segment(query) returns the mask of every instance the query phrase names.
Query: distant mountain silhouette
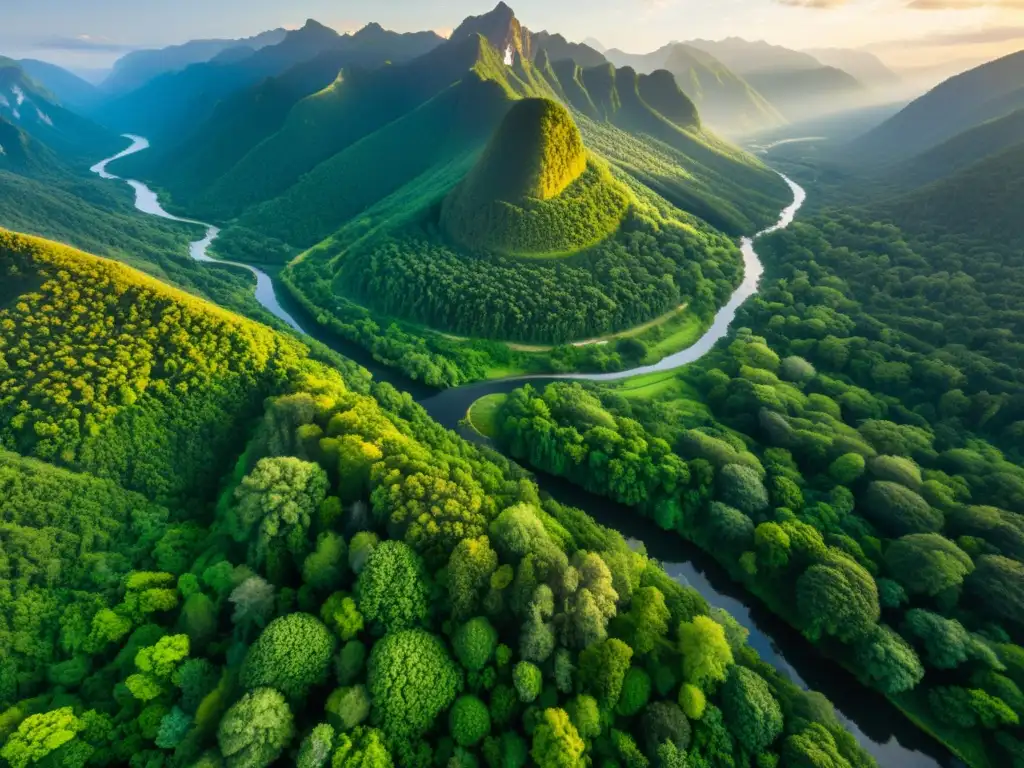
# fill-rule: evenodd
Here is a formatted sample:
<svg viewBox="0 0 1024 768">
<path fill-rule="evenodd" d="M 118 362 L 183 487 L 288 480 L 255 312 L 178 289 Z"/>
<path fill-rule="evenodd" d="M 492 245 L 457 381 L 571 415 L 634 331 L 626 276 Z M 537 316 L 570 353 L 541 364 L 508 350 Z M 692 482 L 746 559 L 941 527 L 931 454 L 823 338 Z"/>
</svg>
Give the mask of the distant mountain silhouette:
<svg viewBox="0 0 1024 768">
<path fill-rule="evenodd" d="M 987 121 L 1003 117 L 1024 106 L 1024 50 L 990 62 L 948 79 L 911 103 L 896 115 L 855 141 L 851 147 L 863 161 L 883 163 L 911 157 Z"/>
<path fill-rule="evenodd" d="M 281 42 L 287 33 L 285 29 L 274 29 L 246 39 L 221 39 L 197 40 L 164 48 L 133 51 L 118 59 L 109 75 L 102 84 L 103 91 L 113 94 L 123 94 L 141 87 L 151 80 L 163 74 L 182 70 L 189 65 L 209 61 L 228 49 L 246 47 L 254 50 Z"/>
</svg>

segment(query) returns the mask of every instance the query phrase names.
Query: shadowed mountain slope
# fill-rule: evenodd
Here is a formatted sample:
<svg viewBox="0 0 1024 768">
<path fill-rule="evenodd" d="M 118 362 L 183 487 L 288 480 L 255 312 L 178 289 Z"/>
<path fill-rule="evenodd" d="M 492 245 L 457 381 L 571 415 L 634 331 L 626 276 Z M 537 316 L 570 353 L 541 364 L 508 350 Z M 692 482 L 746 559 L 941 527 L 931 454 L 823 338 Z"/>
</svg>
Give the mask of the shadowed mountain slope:
<svg viewBox="0 0 1024 768">
<path fill-rule="evenodd" d="M 79 115 L 59 105 L 54 96 L 29 76 L 18 63 L 0 56 L 0 117 L 47 146 L 63 158 L 74 161 L 98 160 L 122 144 L 118 137 Z"/>
<path fill-rule="evenodd" d="M 110 73 L 101 85 L 102 90 L 111 94 L 124 94 L 141 87 L 151 80 L 161 75 L 182 70 L 191 65 L 209 61 L 228 50 L 241 48 L 253 51 L 271 45 L 275 45 L 284 40 L 288 30 L 280 28 L 267 31 L 253 37 L 242 39 L 220 39 L 196 40 L 159 49 L 146 49 L 129 52 L 116 61 Z"/>
<path fill-rule="evenodd" d="M 606 56 L 618 66 L 629 66 L 645 74 L 661 69 L 671 72 L 680 88 L 697 106 L 704 122 L 727 134 L 737 134 L 768 129 L 781 125 L 786 121 L 771 104 L 747 82 L 710 53 L 683 43 L 673 43 L 645 55 L 628 54 L 618 50 L 608 51 Z"/>
<path fill-rule="evenodd" d="M 984 122 L 1005 116 L 1024 106 L 1024 50 L 988 63 L 948 79 L 908 105 L 899 113 L 852 143 L 851 148 L 862 161 L 885 162 L 914 156 Z"/>
<path fill-rule="evenodd" d="M 1004 242 L 1019 246 L 1024 244 L 1024 216 L 1020 215 L 1021 201 L 1024 197 L 1024 139 L 1015 145 L 987 157 L 903 197 L 886 202 L 878 211 L 879 217 L 892 218 L 910 231 L 968 235 L 977 242 Z"/>
<path fill-rule="evenodd" d="M 254 85 L 265 78 L 280 75 L 292 67 L 311 60 L 328 50 L 348 53 L 347 65 L 374 66 L 386 60 L 406 60 L 433 48 L 442 41 L 434 32 L 405 35 L 383 31 L 378 25 L 371 25 L 353 35 L 342 35 L 310 19 L 303 28 L 289 32 L 280 43 L 262 48 L 237 60 L 230 56 L 192 65 L 180 71 L 161 75 L 139 88 L 104 105 L 96 113 L 97 119 L 120 130 L 140 133 L 159 143 L 190 133 L 212 114 L 218 102 L 231 94 Z"/>
</svg>

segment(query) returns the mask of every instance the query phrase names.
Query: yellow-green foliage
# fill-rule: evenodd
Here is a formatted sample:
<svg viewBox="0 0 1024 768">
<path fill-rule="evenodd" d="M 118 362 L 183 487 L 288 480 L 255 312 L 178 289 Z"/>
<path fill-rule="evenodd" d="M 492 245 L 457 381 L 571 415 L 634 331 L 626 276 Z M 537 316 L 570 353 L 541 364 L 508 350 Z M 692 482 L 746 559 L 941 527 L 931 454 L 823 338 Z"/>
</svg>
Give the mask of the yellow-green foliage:
<svg viewBox="0 0 1024 768">
<path fill-rule="evenodd" d="M 446 199 L 442 208 L 442 225 L 449 235 L 466 247 L 508 253 L 543 255 L 577 251 L 602 240 L 616 230 L 629 205 L 629 195 L 611 176 L 603 164 L 586 153 L 579 131 L 565 107 L 546 99 L 522 99 L 511 108 L 474 169 Z"/>
<path fill-rule="evenodd" d="M 584 172 L 587 163 L 583 143 L 578 130 L 565 108 L 550 100 L 538 99 L 530 99 L 522 101 L 513 108 L 498 134 L 500 139 L 510 131 L 524 131 L 526 135 L 509 137 L 531 142 L 536 140 L 540 156 L 538 165 L 524 169 L 530 173 L 526 196 L 545 200 L 555 197 Z M 502 151 L 507 148 L 500 146 L 496 150 Z"/>
<path fill-rule="evenodd" d="M 588 162 L 580 133 L 568 111 L 552 100 L 531 98 L 518 101 L 509 111 L 493 137 L 478 164 L 462 186 L 468 203 L 480 198 L 484 201 L 495 199 L 518 204 L 528 198 L 547 200 L 558 195 L 583 173 Z"/>
<path fill-rule="evenodd" d="M 217 446 L 266 396 L 305 352 L 300 344 L 120 265 L 57 244 L 0 230 L 0 283 L 21 283 L 22 293 L 5 297 L 0 309 L 0 446 L 116 479 L 124 485 L 162 497 L 194 489 L 217 470 Z M 172 466 L 181 474 L 166 472 Z"/>
<path fill-rule="evenodd" d="M 605 167 L 598 161 L 591 161 L 583 174 L 558 196 L 547 200 L 526 197 L 519 205 L 494 199 L 482 204 L 467 201 L 462 205 L 446 205 L 442 220 L 448 233 L 465 247 L 509 254 L 532 256 L 561 256 L 581 251 L 600 242 L 615 233 L 629 209 L 629 194 L 614 181 Z"/>
</svg>

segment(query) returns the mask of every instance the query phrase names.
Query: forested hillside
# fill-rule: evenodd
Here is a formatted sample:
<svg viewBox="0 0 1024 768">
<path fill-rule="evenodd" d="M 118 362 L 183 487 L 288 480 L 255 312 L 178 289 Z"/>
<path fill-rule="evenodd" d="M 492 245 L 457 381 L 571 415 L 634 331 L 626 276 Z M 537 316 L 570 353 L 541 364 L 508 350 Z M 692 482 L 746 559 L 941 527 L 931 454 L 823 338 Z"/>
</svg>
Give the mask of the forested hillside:
<svg viewBox="0 0 1024 768">
<path fill-rule="evenodd" d="M 432 33 L 400 34 L 383 30 L 377 25 L 369 25 L 354 35 L 328 38 L 328 45 L 314 46 L 308 57 L 287 68 L 275 63 L 273 75 L 264 79 L 246 76 L 241 85 L 231 82 L 221 100 L 211 106 L 209 116 L 193 122 L 180 136 L 157 135 L 158 145 L 154 152 L 126 158 L 119 166 L 122 173 L 140 175 L 155 182 L 170 192 L 178 205 L 192 209 L 201 205 L 201 198 L 211 185 L 266 139 L 280 130 L 296 104 L 328 87 L 345 71 L 369 71 L 390 64 L 400 64 L 426 53 L 443 41 Z M 203 70 L 184 87 L 184 98 L 192 98 L 190 89 L 203 88 L 210 75 Z M 244 61 L 228 69 L 250 70 L 252 64 Z M 208 67 L 218 72 L 228 65 L 212 63 Z"/>
<path fill-rule="evenodd" d="M 330 309 L 332 330 L 371 348 L 376 357 L 433 386 L 453 386 L 513 366 L 583 365 L 607 370 L 624 364 L 611 350 L 574 348 L 577 352 L 527 357 L 513 347 L 487 346 L 410 327 L 407 332 L 392 325 L 383 334 L 363 308 L 472 339 L 559 344 L 635 327 L 686 305 L 698 324 L 707 322 L 739 281 L 739 254 L 730 241 L 674 208 L 624 171 L 612 172 L 601 159 L 587 155 L 570 113 L 550 100 L 516 101 L 479 160 L 456 185 L 449 169 L 411 184 L 407 194 L 392 196 L 287 267 L 281 278 L 312 312 Z M 620 143 L 613 157 L 650 159 L 640 147 Z M 427 346 L 411 344 L 408 333 L 427 337 Z M 594 128 L 598 140 L 615 137 Z M 418 206 L 410 212 L 410 195 Z M 641 341 L 639 358 L 647 354 Z"/>
<path fill-rule="evenodd" d="M 1024 222 L 1016 215 L 1022 190 L 1021 173 L 1024 169 L 1024 137 L 1020 142 L 1002 151 L 995 151 L 983 159 L 902 197 L 896 198 L 887 205 L 888 215 L 908 229 L 919 232 L 933 232 L 940 239 L 950 236 L 962 235 L 977 241 L 999 244 L 1012 250 L 1024 243 Z"/>
<path fill-rule="evenodd" d="M 77 111 L 86 110 L 103 96 L 96 86 L 62 67 L 36 59 L 22 59 L 17 61 L 18 66 L 34 81 L 38 83 L 56 98 L 57 102 L 69 109 Z"/>
<path fill-rule="evenodd" d="M 119 130 L 142 134 L 154 141 L 169 143 L 192 133 L 196 125 L 209 119 L 219 102 L 237 91 L 257 85 L 266 78 L 278 76 L 323 54 L 343 51 L 351 65 L 377 66 L 392 57 L 401 58 L 410 56 L 402 50 L 409 49 L 412 55 L 420 55 L 441 41 L 433 32 L 404 35 L 388 33 L 399 42 L 379 40 L 379 27 L 370 26 L 355 34 L 342 35 L 311 19 L 301 28 L 287 31 L 279 42 L 254 50 L 241 50 L 241 56 L 219 56 L 211 60 L 194 63 L 178 71 L 171 70 L 143 82 L 138 87 L 102 104 L 95 112 L 96 119 Z M 366 38 L 374 42 L 367 50 Z"/>
<path fill-rule="evenodd" d="M 53 151 L 73 161 L 84 163 L 97 160 L 115 151 L 120 141 L 114 134 L 60 105 L 53 95 L 27 75 L 19 63 L 0 55 L 0 120 L 12 124 Z"/>
<path fill-rule="evenodd" d="M 1024 143 L 1024 107 L 1003 117 L 984 122 L 969 129 L 895 167 L 887 174 L 894 185 L 906 188 L 912 188 L 942 179 L 966 168 L 979 161 L 1020 144 Z"/>
<path fill-rule="evenodd" d="M 802 691 L 759 660 L 738 624 L 583 513 L 540 498 L 537 488 L 517 467 L 438 428 L 410 398 L 344 364 L 340 371 L 313 361 L 302 344 L 156 283 L 132 270 L 39 240 L 5 234 L 0 257 L 0 375 L 7 371 L 3 444 L 80 471 L 0 451 L 0 759 L 13 767 L 139 765 L 317 766 L 582 766 L 594 761 L 664 766 L 704 763 L 808 764 L 823 755 L 836 764 L 873 766 L 822 698 Z M 666 463 L 665 483 L 686 482 L 685 463 Z M 147 442 L 129 446 L 129 433 Z"/>
<path fill-rule="evenodd" d="M 337 44 L 322 55 L 223 101 L 211 118 L 191 130 L 186 140 L 117 162 L 115 171 L 147 178 L 172 195 L 171 205 L 195 215 L 237 221 L 239 226 L 302 248 L 314 245 L 360 214 L 414 183 L 433 188 L 428 173 L 458 179 L 483 148 L 513 100 L 525 97 L 556 98 L 592 119 L 609 123 L 648 144 L 647 153 L 670 152 L 687 173 L 682 185 L 660 167 L 632 156 L 630 168 L 655 184 L 679 206 L 730 232 L 748 231 L 756 224 L 767 223 L 785 196 L 785 186 L 759 163 L 701 128 L 698 112 L 665 71 L 639 76 L 633 70 L 594 66 L 587 70 L 567 56 L 575 52 L 586 67 L 596 60 L 585 47 L 573 48 L 555 35 L 529 33 L 504 4 L 493 12 L 468 19 L 444 42 L 419 56 L 427 41 L 377 30 L 378 41 L 361 46 L 356 60 L 350 45 Z M 511 63 L 503 61 L 509 44 L 513 52 Z M 369 27 L 352 38 L 367 38 Z"/>
<path fill-rule="evenodd" d="M 1024 246 L 1021 53 L 954 77 L 888 119 L 856 113 L 758 139 L 763 160 L 718 137 L 714 126 L 777 125 L 874 97 L 889 76 L 872 55 L 844 49 L 810 53 L 738 38 L 670 44 L 642 57 L 575 42 L 556 32 L 531 32 L 504 2 L 451 31 L 398 34 L 373 24 L 343 35 L 317 22 L 237 40 L 207 40 L 123 57 L 103 95 L 58 68 L 0 59 L 0 339 L 0 768 L 141 768 L 867 768 L 958 760 L 972 768 L 1024 768 Z M 348 341 L 426 389 L 462 388 L 421 402 L 475 441 L 441 428 L 416 401 L 339 354 Z M 125 143 L 75 110 L 149 135 L 99 179 L 87 169 Z M 572 383 L 559 374 L 647 369 L 684 350 L 692 365 L 621 380 Z M 622 514 L 619 533 L 543 493 L 543 488 Z M 131 189 L 182 214 L 178 222 L 135 211 Z M 650 521 L 664 532 L 666 569 L 645 550 Z M 255 296 L 249 271 L 205 259 L 206 253 L 264 266 Z M 873 119 L 881 125 L 850 145 L 846 139 Z M 812 687 L 834 690 L 843 715 Z"/>
<path fill-rule="evenodd" d="M 185 493 L 209 494 L 224 469 L 222 454 L 234 431 L 257 412 L 263 398 L 278 384 L 298 354 L 296 345 L 258 325 L 217 310 L 121 266 L 35 239 L 2 232 L 0 242 L 4 278 L 2 351 L 5 362 L 0 369 L 0 444 L 9 449 L 120 482 L 126 488 L 146 492 L 151 498 L 180 500 Z"/>
</svg>

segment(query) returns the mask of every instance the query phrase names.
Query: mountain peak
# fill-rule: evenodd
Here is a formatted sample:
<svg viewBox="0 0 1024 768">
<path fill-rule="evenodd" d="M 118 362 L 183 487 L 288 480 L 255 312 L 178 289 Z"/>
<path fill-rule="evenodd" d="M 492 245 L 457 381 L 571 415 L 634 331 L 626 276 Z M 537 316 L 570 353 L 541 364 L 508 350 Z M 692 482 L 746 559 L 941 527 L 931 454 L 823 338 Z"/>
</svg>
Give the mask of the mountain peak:
<svg viewBox="0 0 1024 768">
<path fill-rule="evenodd" d="M 629 196 L 599 161 L 590 162 L 579 131 L 569 111 L 558 102 L 541 98 L 520 99 L 511 107 L 474 167 L 442 202 L 440 224 L 449 237 L 466 248 L 510 254 L 573 254 L 616 231 L 629 205 Z"/>
<path fill-rule="evenodd" d="M 517 101 L 506 115 L 486 150 L 467 179 L 467 187 L 461 191 L 476 201 L 497 200 L 515 204 L 529 199 L 544 200 L 556 197 L 586 169 L 586 152 L 578 129 L 566 107 L 547 99 L 531 98 Z"/>
<path fill-rule="evenodd" d="M 286 35 L 284 41 L 287 49 L 296 46 L 315 46 L 330 42 L 341 36 L 336 31 L 310 17 L 300 29 L 289 31 Z"/>
<path fill-rule="evenodd" d="M 323 30 L 333 31 L 333 30 L 312 18 L 308 18 L 300 31 L 325 31 Z"/>
<path fill-rule="evenodd" d="M 524 60 L 532 60 L 531 39 L 530 32 L 522 26 L 516 18 L 513 10 L 502 1 L 491 12 L 478 16 L 471 16 L 465 19 L 453 33 L 450 39 L 457 40 L 476 34 L 482 35 L 500 52 L 504 55 L 510 50 Z"/>
</svg>

